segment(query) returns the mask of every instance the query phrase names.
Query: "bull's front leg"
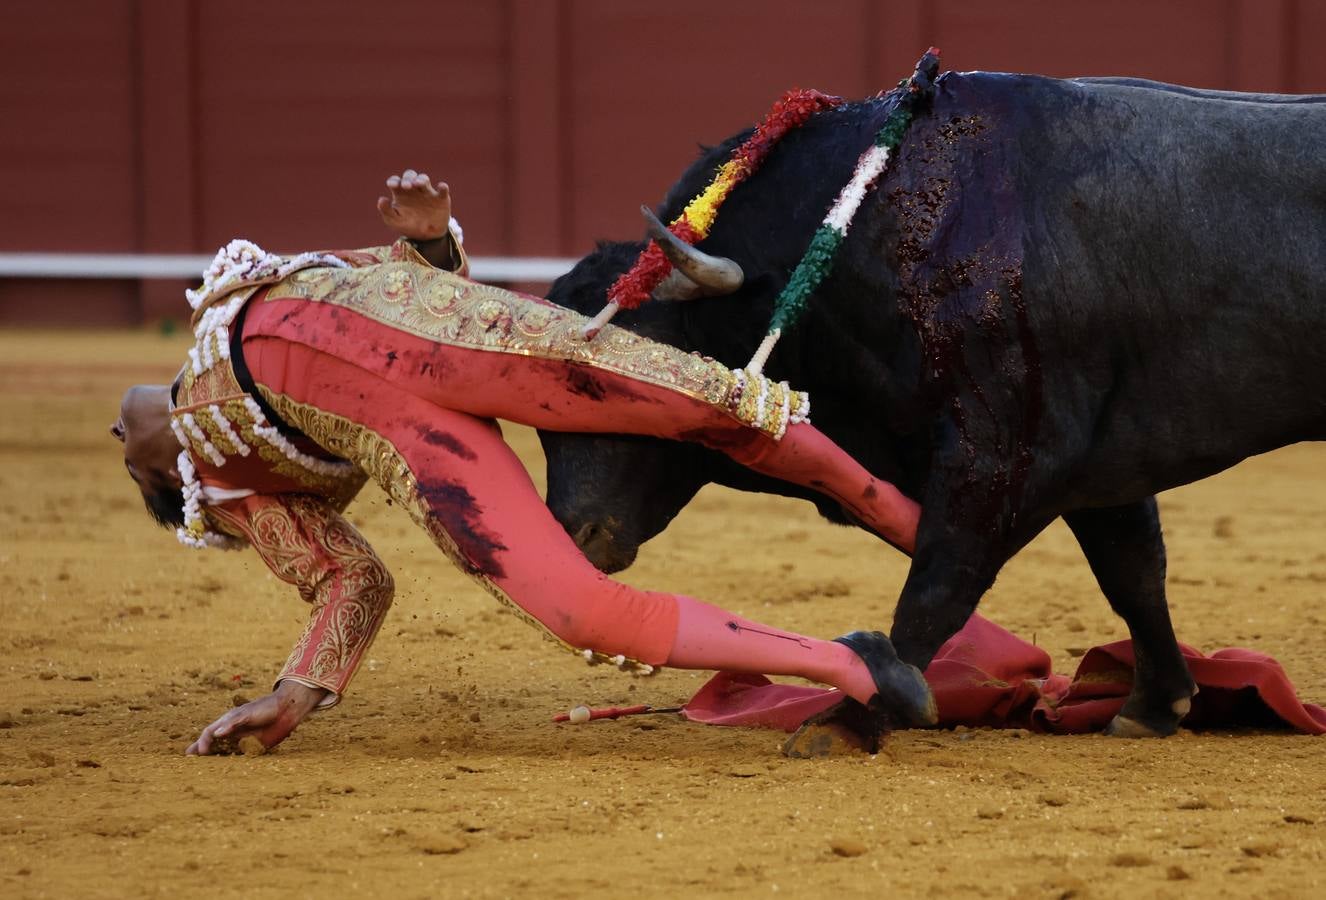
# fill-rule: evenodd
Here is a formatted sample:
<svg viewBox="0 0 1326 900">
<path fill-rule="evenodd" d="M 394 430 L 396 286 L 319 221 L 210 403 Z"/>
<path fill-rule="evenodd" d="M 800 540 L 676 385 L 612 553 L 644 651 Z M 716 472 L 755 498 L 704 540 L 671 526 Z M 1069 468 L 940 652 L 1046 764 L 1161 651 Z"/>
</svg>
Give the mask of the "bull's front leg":
<svg viewBox="0 0 1326 900">
<path fill-rule="evenodd" d="M 1024 473 L 1025 480 L 1016 485 L 1009 474 L 1018 470 L 1015 462 L 990 451 L 970 453 L 962 441 L 936 454 L 936 461 L 923 495 L 922 510 L 912 564 L 895 610 L 891 639 L 901 660 L 924 671 L 942 645 L 964 626 L 1006 562 L 1058 515 L 1034 510 L 1027 505 L 1025 485 L 1037 475 Z"/>
<path fill-rule="evenodd" d="M 927 495 L 912 564 L 895 610 L 891 639 L 901 660 L 924 671 L 944 642 L 958 632 L 966 623 L 1004 564 L 1029 537 L 1019 540 L 1006 517 L 979 517 L 950 508 L 948 516 L 943 515 L 944 501 Z"/>
<path fill-rule="evenodd" d="M 881 733 L 895 727 L 933 725 L 939 719 L 934 699 L 921 674 L 942 644 L 965 624 L 1005 561 L 1046 524 L 1013 528 L 1015 518 L 1006 502 L 990 503 L 992 486 L 1003 482 L 996 472 L 984 478 L 970 471 L 964 454 L 961 463 L 935 469 L 925 493 L 911 569 L 896 610 L 891 641 L 880 634 L 856 633 L 841 639 L 868 661 L 880 690 L 867 708 L 848 700 L 807 721 L 784 746 L 784 753 L 793 757 L 820 755 L 845 733 L 855 733 L 854 744 L 872 749 Z"/>
<path fill-rule="evenodd" d="M 1106 729 L 1108 734 L 1126 737 L 1166 736 L 1173 733 L 1190 708 L 1196 688 L 1177 643 L 1170 618 L 1165 591 L 1166 554 L 1154 497 L 1123 506 L 1099 509 L 1082 509 L 1063 516 L 1084 552 L 1102 590 L 1114 610 L 1126 622 L 1133 642 L 1135 665 L 1133 688 L 1121 712 Z"/>
</svg>

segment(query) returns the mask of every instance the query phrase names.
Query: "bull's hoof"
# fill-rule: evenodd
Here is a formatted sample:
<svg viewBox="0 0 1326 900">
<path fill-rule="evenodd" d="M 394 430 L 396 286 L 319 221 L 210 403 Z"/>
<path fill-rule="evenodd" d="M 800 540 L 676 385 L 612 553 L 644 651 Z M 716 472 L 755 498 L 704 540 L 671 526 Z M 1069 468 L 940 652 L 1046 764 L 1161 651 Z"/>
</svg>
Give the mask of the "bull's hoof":
<svg viewBox="0 0 1326 900">
<path fill-rule="evenodd" d="M 877 692 L 870 700 L 869 709 L 878 716 L 887 716 L 899 723 L 913 727 L 934 726 L 938 721 L 937 705 L 933 694 L 920 669 L 901 661 L 887 636 L 880 632 L 856 631 L 834 640 L 851 648 L 864 661 L 874 680 Z"/>
<path fill-rule="evenodd" d="M 1177 732 L 1180 721 L 1190 707 L 1191 701 L 1185 697 L 1182 701 L 1175 701 L 1168 714 L 1144 719 L 1119 713 L 1109 724 L 1104 732 L 1107 736 L 1125 738 L 1161 738 L 1169 736 Z"/>
<path fill-rule="evenodd" d="M 862 752 L 874 755 L 878 751 L 884 734 L 883 719 L 855 700 L 848 698 L 807 720 L 783 743 L 782 754 L 790 758 L 801 759 L 822 758 Z"/>
<path fill-rule="evenodd" d="M 1154 738 L 1163 737 L 1173 733 L 1177 726 L 1169 731 L 1165 731 L 1153 728 L 1137 720 L 1118 715 L 1107 725 L 1104 732 L 1107 736 L 1123 738 Z"/>
<path fill-rule="evenodd" d="M 1183 696 L 1149 713 L 1138 713 L 1137 708 L 1144 705 L 1130 697 L 1123 710 L 1107 726 L 1104 733 L 1109 736 L 1127 738 L 1156 738 L 1170 736 L 1176 732 L 1182 719 L 1192 710 L 1192 696 Z M 1192 689 L 1194 696 L 1197 690 L 1194 685 Z"/>
</svg>

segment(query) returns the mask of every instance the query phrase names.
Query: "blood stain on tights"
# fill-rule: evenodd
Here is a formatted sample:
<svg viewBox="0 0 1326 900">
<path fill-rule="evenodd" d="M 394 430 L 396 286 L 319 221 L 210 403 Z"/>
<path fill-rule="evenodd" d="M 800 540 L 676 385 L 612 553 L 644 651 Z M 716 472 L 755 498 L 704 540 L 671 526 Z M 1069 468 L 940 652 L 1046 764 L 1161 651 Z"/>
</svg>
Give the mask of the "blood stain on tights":
<svg viewBox="0 0 1326 900">
<path fill-rule="evenodd" d="M 432 523 L 444 531 L 455 544 L 469 573 L 496 579 L 503 577 L 505 572 L 496 555 L 509 549 L 500 538 L 483 526 L 481 509 L 472 494 L 462 485 L 447 480 L 419 481 L 418 489 L 428 508 L 428 516 Z"/>
</svg>

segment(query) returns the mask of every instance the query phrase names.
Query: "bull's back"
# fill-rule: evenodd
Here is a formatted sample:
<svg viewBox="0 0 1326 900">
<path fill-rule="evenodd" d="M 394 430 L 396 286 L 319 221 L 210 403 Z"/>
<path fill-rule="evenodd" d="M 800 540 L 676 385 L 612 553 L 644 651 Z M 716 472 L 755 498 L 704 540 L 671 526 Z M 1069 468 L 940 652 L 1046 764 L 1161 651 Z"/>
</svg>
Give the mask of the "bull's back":
<svg viewBox="0 0 1326 900">
<path fill-rule="evenodd" d="M 1045 102 L 1030 109 L 1019 139 L 1023 196 L 1027 197 L 1025 281 L 1028 303 L 1044 341 L 1045 379 L 1066 411 L 1057 423 L 1062 437 L 1081 441 L 1079 489 L 1097 503 L 1140 496 L 1211 474 L 1246 457 L 1293 441 L 1326 438 L 1326 156 L 1326 98 L 1274 98 L 1201 92 L 1153 84 L 1061 83 L 1045 87 Z"/>
</svg>

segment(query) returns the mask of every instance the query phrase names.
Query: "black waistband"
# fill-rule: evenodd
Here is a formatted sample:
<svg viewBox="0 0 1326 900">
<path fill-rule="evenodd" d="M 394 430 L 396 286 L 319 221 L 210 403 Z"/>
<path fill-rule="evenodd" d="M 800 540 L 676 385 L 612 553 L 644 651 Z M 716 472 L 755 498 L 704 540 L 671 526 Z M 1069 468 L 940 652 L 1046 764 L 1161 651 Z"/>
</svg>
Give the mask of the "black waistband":
<svg viewBox="0 0 1326 900">
<path fill-rule="evenodd" d="M 281 419 L 258 390 L 244 359 L 242 351 L 242 333 L 244 321 L 251 303 L 256 297 L 243 305 L 229 327 L 230 341 L 230 361 L 237 381 L 242 390 L 254 400 L 270 423 L 289 438 L 302 434 Z"/>
</svg>

